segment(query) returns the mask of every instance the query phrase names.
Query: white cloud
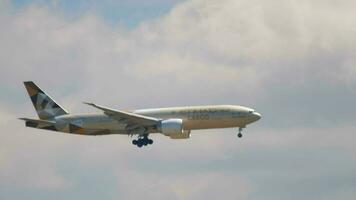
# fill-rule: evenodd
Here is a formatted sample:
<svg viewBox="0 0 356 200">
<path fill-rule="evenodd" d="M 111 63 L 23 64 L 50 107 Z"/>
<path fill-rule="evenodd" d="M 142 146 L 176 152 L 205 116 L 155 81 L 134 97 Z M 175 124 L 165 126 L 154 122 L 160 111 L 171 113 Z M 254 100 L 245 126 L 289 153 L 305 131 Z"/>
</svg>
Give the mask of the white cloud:
<svg viewBox="0 0 356 200">
<path fill-rule="evenodd" d="M 51 154 L 48 152 L 52 152 L 62 148 L 63 143 L 61 144 L 60 140 L 56 139 L 54 140 L 43 138 L 40 139 L 39 133 L 33 130 L 23 131 L 24 129 L 21 122 L 10 112 L 8 112 L 6 108 L 1 107 L 0 120 L 1 133 L 0 152 L 0 186 L 6 188 L 12 187 L 42 189 L 61 189 L 70 187 L 72 183 L 64 178 L 56 171 L 55 158 L 51 158 Z M 30 137 L 32 133 L 34 137 Z"/>
<path fill-rule="evenodd" d="M 190 174 L 167 174 L 163 178 L 161 174 L 149 173 L 142 173 L 134 171 L 128 171 L 125 175 L 130 177 L 130 179 L 122 179 L 119 171 L 117 176 L 119 181 L 118 190 L 124 194 L 122 197 L 126 199 L 140 199 L 138 198 L 159 199 L 163 198 L 167 199 L 215 199 L 223 197 L 226 199 L 246 199 L 250 191 L 248 183 L 244 178 L 237 174 L 231 173 L 210 172 Z M 131 186 L 135 184 L 135 188 Z"/>
<path fill-rule="evenodd" d="M 292 167 L 294 157 L 307 163 L 313 160 L 313 156 L 297 157 L 295 152 L 316 152 L 322 161 L 331 150 L 337 152 L 330 159 L 353 166 L 355 105 L 355 48 L 356 38 L 354 1 L 255 1 L 213 0 L 207 1 L 198 0 L 184 2 L 178 5 L 168 14 L 157 19 L 145 21 L 131 31 L 121 27 L 112 27 L 98 16 L 89 13 L 72 21 L 60 14 L 51 12 L 47 7 L 31 6 L 15 12 L 8 6 L 1 8 L 0 21 L 2 28 L 0 32 L 0 90 L 1 114 L 0 167 L 1 185 L 9 183 L 13 186 L 63 189 L 76 187 L 84 180 L 68 177 L 62 170 L 64 165 L 74 168 L 105 169 L 106 176 L 116 175 L 121 195 L 128 198 L 139 198 L 143 193 L 136 193 L 134 189 L 145 190 L 149 197 L 164 196 L 169 199 L 210 199 L 226 191 L 226 198 L 252 199 L 259 192 L 266 194 L 265 199 L 274 198 L 275 193 L 261 189 L 261 176 L 272 186 L 284 186 L 274 182 L 274 176 L 288 182 L 287 186 L 297 185 L 301 193 L 308 190 L 300 184 L 321 166 L 316 163 L 298 170 Z M 243 104 L 254 107 L 263 114 L 263 119 L 245 130 L 245 137 L 241 140 L 236 139 L 235 130 L 216 130 L 194 133 L 190 140 L 174 141 L 162 136 L 154 136 L 155 142 L 154 146 L 139 150 L 130 144 L 130 139 L 123 136 L 89 137 L 72 136 L 25 128 L 15 117 L 34 115 L 31 105 L 20 83 L 25 80 L 35 80 L 60 103 L 73 112 L 88 111 L 89 107 L 81 106 L 81 101 L 93 101 L 120 109 L 200 104 Z M 320 182 L 328 174 L 340 175 L 341 168 L 330 169 L 310 178 L 320 185 L 321 191 L 329 188 Z M 243 159 L 243 163 L 230 163 L 236 170 L 219 166 L 218 172 L 209 167 L 234 160 L 235 157 Z M 288 173 L 309 173 L 300 178 L 283 174 L 276 162 L 291 168 Z M 343 196 L 339 187 L 329 193 L 336 197 Z M 343 184 L 349 183 L 332 177 L 328 181 Z M 257 164 L 266 164 L 266 168 L 253 168 Z M 167 175 L 167 168 L 172 168 L 174 174 Z M 299 190 L 286 187 L 286 193 Z M 262 154 L 272 160 L 262 160 Z M 345 169 L 345 174 L 350 173 L 350 169 Z"/>
</svg>

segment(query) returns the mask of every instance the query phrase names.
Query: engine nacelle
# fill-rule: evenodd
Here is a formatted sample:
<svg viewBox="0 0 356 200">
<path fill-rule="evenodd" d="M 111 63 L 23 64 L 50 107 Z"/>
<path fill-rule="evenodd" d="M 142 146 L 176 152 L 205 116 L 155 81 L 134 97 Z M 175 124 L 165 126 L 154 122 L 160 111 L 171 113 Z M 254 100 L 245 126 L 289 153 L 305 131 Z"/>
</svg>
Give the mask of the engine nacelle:
<svg viewBox="0 0 356 200">
<path fill-rule="evenodd" d="M 179 134 L 174 134 L 168 136 L 172 139 L 186 139 L 190 138 L 190 130 L 184 130 L 183 133 Z"/>
<path fill-rule="evenodd" d="M 167 136 L 181 134 L 184 132 L 183 129 L 183 120 L 181 119 L 169 119 L 161 121 L 160 127 L 159 128 L 159 132 Z"/>
</svg>

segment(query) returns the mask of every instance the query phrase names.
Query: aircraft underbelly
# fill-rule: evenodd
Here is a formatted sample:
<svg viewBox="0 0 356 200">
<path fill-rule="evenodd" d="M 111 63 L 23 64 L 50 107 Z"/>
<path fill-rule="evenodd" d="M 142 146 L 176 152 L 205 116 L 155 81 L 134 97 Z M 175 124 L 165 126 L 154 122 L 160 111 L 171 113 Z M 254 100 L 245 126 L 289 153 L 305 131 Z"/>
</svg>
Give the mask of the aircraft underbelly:
<svg viewBox="0 0 356 200">
<path fill-rule="evenodd" d="M 183 122 L 184 128 L 184 129 L 189 130 L 204 129 L 217 128 L 221 128 L 236 127 L 242 125 L 242 123 L 240 123 L 237 121 L 235 120 L 225 119 L 223 120 L 187 120 Z"/>
</svg>

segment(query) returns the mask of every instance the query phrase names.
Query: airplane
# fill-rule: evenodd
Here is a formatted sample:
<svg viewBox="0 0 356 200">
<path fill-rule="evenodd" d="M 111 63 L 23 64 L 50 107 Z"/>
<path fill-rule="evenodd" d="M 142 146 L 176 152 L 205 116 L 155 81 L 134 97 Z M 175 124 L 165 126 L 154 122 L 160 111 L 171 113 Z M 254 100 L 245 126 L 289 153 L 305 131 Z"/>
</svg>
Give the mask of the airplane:
<svg viewBox="0 0 356 200">
<path fill-rule="evenodd" d="M 109 108 L 92 103 L 83 102 L 101 111 L 101 113 L 89 114 L 71 114 L 58 104 L 32 81 L 26 81 L 24 84 L 39 118 L 40 119 L 18 118 L 25 121 L 25 126 L 35 128 L 67 133 L 92 136 L 102 135 L 117 134 L 133 136 L 137 136 L 137 139 L 132 140 L 132 144 L 141 147 L 153 144 L 153 140 L 148 138 L 149 134 L 160 133 L 173 139 L 189 139 L 192 130 L 220 128 L 229 128 L 238 127 L 238 137 L 242 138 L 242 131 L 247 125 L 257 121 L 261 118 L 261 114 L 250 108 L 236 105 L 218 105 L 178 107 L 132 110 L 126 111 Z"/>
</svg>

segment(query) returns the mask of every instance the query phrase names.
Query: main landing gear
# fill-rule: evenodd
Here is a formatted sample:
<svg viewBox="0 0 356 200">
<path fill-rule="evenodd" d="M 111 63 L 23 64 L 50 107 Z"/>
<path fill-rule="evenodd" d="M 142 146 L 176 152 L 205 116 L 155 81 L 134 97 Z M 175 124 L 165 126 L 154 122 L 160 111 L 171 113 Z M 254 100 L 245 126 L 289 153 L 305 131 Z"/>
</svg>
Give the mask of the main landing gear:
<svg viewBox="0 0 356 200">
<path fill-rule="evenodd" d="M 144 134 L 146 135 L 140 135 L 137 140 L 133 140 L 132 143 L 134 145 L 138 146 L 140 148 L 143 146 L 145 146 L 149 144 L 149 145 L 153 144 L 153 140 L 148 138 L 148 134 Z"/>
<path fill-rule="evenodd" d="M 243 135 L 242 134 L 242 130 L 244 129 L 240 128 L 239 129 L 239 133 L 237 135 L 240 139 Z"/>
</svg>

